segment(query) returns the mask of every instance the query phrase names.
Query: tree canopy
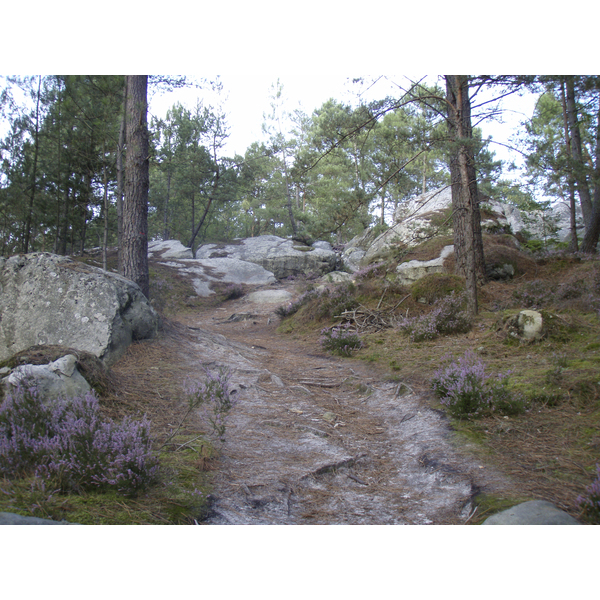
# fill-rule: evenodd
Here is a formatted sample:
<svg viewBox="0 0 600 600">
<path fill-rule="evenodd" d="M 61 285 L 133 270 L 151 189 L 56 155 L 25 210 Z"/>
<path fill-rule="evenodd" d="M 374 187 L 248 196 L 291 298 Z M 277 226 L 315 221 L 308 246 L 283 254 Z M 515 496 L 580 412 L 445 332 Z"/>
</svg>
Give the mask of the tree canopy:
<svg viewBox="0 0 600 600">
<path fill-rule="evenodd" d="M 422 192 L 458 181 L 452 174 L 452 158 L 460 146 L 471 156 L 469 180 L 478 182 L 473 197 L 477 206 L 480 194 L 531 207 L 538 198 L 568 202 L 583 211 L 587 232 L 579 240 L 584 250 L 595 251 L 600 225 L 600 79 L 595 76 L 517 77 L 465 76 L 462 84 L 473 108 L 482 89 L 494 90 L 499 98 L 520 89 L 539 95 L 535 114 L 522 128 L 517 145 L 526 158 L 526 178 L 516 184 L 507 177 L 507 166 L 498 160 L 475 120 L 469 130 L 453 131 L 448 89 L 417 83 L 395 96 L 370 101 L 329 99 L 309 115 L 299 109 L 289 111 L 282 99 L 282 84 L 273 85 L 270 110 L 264 116 L 263 138 L 252 143 L 242 155 L 225 157 L 222 151 L 230 129 L 222 108 L 199 101 L 193 107 L 175 103 L 163 116 L 149 119 L 149 147 L 148 240 L 176 238 L 193 247 L 205 242 L 270 233 L 305 240 L 325 239 L 340 244 L 376 224 L 387 228 L 398 205 Z M 124 76 L 36 76 L 6 79 L 0 98 L 0 115 L 5 125 L 0 147 L 0 255 L 44 250 L 64 254 L 78 253 L 92 247 L 120 245 L 122 236 L 119 197 L 123 193 L 121 152 L 129 152 L 122 135 L 125 81 Z M 182 80 L 151 76 L 150 86 L 182 86 Z M 494 113 L 496 105 L 488 102 L 484 109 Z"/>
</svg>

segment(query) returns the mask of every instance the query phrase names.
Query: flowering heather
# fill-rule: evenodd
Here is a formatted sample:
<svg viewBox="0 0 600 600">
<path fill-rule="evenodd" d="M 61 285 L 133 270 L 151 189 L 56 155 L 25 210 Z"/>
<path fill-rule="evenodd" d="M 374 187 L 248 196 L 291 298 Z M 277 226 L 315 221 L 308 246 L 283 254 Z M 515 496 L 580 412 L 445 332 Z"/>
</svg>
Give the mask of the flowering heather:
<svg viewBox="0 0 600 600">
<path fill-rule="evenodd" d="M 596 464 L 597 478 L 586 490 L 586 496 L 579 496 L 577 502 L 583 513 L 592 520 L 597 523 L 600 523 L 600 465 Z"/>
<path fill-rule="evenodd" d="M 338 326 L 331 328 L 326 328 L 321 331 L 321 337 L 320 342 L 324 350 L 343 356 L 350 356 L 356 351 L 364 346 L 357 333 L 350 331 L 350 324 L 343 326 Z"/>
<path fill-rule="evenodd" d="M 464 293 L 458 294 L 451 292 L 448 296 L 436 302 L 431 312 L 418 317 L 401 319 L 397 325 L 399 329 L 409 334 L 411 341 L 416 342 L 435 339 L 441 335 L 446 335 L 456 333 L 466 333 L 472 328 L 472 320 L 465 308 L 466 297 Z"/>
<path fill-rule="evenodd" d="M 231 375 L 230 371 L 220 370 L 214 374 L 205 368 L 206 377 L 204 381 L 187 381 L 184 386 L 184 390 L 188 398 L 190 410 L 199 409 L 201 419 L 206 423 L 221 442 L 225 442 L 226 421 L 234 404 L 231 394 L 230 383 Z"/>
<path fill-rule="evenodd" d="M 13 392 L 9 393 L 0 408 L 0 474 L 16 476 L 34 472 L 37 476 L 47 478 L 62 491 L 79 491 L 92 488 L 113 488 L 122 493 L 132 494 L 147 486 L 155 477 L 158 469 L 157 459 L 152 454 L 149 434 L 150 422 L 145 418 L 140 421 L 126 419 L 120 424 L 100 419 L 98 399 L 93 391 L 82 397 L 48 403 L 41 402 L 35 387 L 20 386 Z"/>
<path fill-rule="evenodd" d="M 432 383 L 432 387 L 440 399 L 441 404 L 445 406 L 454 417 L 475 418 L 494 413 L 505 414 L 517 414 L 524 411 L 524 402 L 519 396 L 511 392 L 507 386 L 510 372 L 493 375 L 487 374 L 484 363 L 468 350 L 464 356 L 457 359 L 446 357 L 446 364 L 435 372 Z"/>
</svg>

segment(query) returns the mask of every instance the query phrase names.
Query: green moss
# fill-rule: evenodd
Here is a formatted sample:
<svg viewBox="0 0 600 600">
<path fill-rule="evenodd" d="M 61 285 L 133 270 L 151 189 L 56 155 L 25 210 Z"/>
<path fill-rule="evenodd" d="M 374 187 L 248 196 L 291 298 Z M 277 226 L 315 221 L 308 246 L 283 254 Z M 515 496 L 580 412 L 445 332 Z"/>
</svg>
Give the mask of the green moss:
<svg viewBox="0 0 600 600">
<path fill-rule="evenodd" d="M 474 524 L 482 524 L 486 519 L 495 514 L 532 499 L 525 496 L 503 496 L 498 494 L 478 493 L 472 499 L 476 511 L 469 523 Z"/>
<path fill-rule="evenodd" d="M 32 476 L 11 480 L 5 479 L 0 482 L 0 512 L 11 512 L 19 514 L 75 523 L 96 525 L 111 524 L 123 525 L 136 524 L 187 524 L 204 519 L 208 511 L 208 496 L 212 487 L 212 464 L 215 459 L 215 449 L 204 440 L 196 440 L 188 444 L 188 439 L 179 436 L 172 440 L 174 444 L 160 453 L 160 470 L 158 482 L 144 493 L 134 498 L 125 497 L 114 491 L 63 495 L 46 489 L 42 481 Z"/>
</svg>

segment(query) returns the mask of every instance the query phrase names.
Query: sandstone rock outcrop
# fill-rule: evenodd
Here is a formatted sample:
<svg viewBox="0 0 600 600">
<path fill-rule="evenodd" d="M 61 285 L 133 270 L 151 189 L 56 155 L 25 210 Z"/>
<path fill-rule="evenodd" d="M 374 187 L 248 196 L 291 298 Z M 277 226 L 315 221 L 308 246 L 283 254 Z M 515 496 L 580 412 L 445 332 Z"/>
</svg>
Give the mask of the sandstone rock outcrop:
<svg viewBox="0 0 600 600">
<path fill-rule="evenodd" d="M 148 251 L 149 257 L 165 259 L 192 259 L 194 258 L 192 249 L 183 245 L 182 243 L 177 240 L 168 240 L 164 241 L 153 241 L 148 243 Z"/>
<path fill-rule="evenodd" d="M 97 356 L 108 366 L 117 361 L 133 340 L 150 338 L 155 335 L 158 325 L 158 316 L 136 284 L 121 276 L 59 256 L 47 253 L 33 253 L 0 260 L 0 361 L 34 345 L 62 345 L 89 352 Z"/>
<path fill-rule="evenodd" d="M 194 289 L 199 296 L 207 297 L 215 293 L 211 288 L 212 283 L 219 282 L 229 284 L 264 285 L 277 282 L 274 274 L 257 264 L 232 258 L 212 258 L 208 259 L 183 259 L 161 262 L 163 265 L 178 269 L 184 276 L 189 277 Z"/>
<path fill-rule="evenodd" d="M 454 245 L 448 245 L 443 248 L 439 257 L 428 261 L 413 260 L 400 264 L 396 269 L 398 276 L 398 282 L 402 285 L 409 285 L 427 275 L 435 273 L 442 273 L 446 272 L 444 265 L 444 260 L 454 252 Z"/>
<path fill-rule="evenodd" d="M 313 273 L 320 275 L 335 270 L 338 259 L 337 255 L 327 242 L 317 242 L 311 246 L 272 235 L 264 235 L 253 238 L 246 238 L 230 244 L 206 244 L 199 247 L 196 252 L 196 258 L 201 260 L 222 258 L 235 259 L 257 264 L 269 271 L 279 280 L 291 276 Z"/>
<path fill-rule="evenodd" d="M 441 234 L 452 235 L 451 208 L 452 204 L 451 189 L 447 186 L 418 196 L 398 206 L 394 216 L 394 224 L 378 236 L 374 235 L 375 229 L 369 229 L 346 245 L 342 258 L 345 267 L 354 272 L 385 257 L 388 252 L 396 246 L 411 248 L 430 238 Z M 562 242 L 570 237 L 570 218 L 568 206 L 564 204 L 557 204 L 547 211 L 532 211 L 525 214 L 515 206 L 489 199 L 481 203 L 482 215 L 482 231 L 490 233 L 507 232 L 522 233 L 526 230 L 536 239 L 554 238 Z M 491 274 L 498 279 L 510 278 L 510 273 L 505 269 L 501 272 Z M 578 211 L 578 230 L 584 229 L 581 216 Z"/>
</svg>

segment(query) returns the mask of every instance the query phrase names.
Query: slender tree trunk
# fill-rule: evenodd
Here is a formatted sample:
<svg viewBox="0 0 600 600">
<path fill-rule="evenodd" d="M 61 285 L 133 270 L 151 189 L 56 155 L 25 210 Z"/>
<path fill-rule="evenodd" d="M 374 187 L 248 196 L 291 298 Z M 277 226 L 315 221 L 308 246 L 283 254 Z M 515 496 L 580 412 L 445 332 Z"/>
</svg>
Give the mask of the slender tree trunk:
<svg viewBox="0 0 600 600">
<path fill-rule="evenodd" d="M 109 212 L 108 191 L 108 178 L 106 164 L 106 153 L 105 142 L 103 145 L 103 154 L 104 158 L 103 167 L 103 175 L 104 195 L 103 202 L 104 220 L 103 243 L 102 242 L 103 269 L 107 270 L 107 249 L 108 241 L 109 221 L 108 216 Z"/>
<path fill-rule="evenodd" d="M 36 188 L 37 167 L 39 151 L 39 118 L 41 87 L 41 76 L 38 76 L 38 86 L 36 102 L 36 109 L 34 141 L 34 158 L 30 190 L 29 204 L 24 233 L 23 250 L 24 254 L 29 252 L 35 198 Z"/>
<path fill-rule="evenodd" d="M 170 203 L 170 194 L 172 174 L 171 171 L 171 166 L 169 163 L 167 174 L 167 191 L 164 208 L 163 229 L 163 240 L 168 240 L 170 236 L 168 225 L 168 214 Z"/>
<path fill-rule="evenodd" d="M 572 161 L 573 166 L 572 171 L 576 184 L 581 206 L 585 227 L 589 227 L 592 215 L 592 202 L 588 183 L 585 172 L 581 138 L 578 121 L 573 76 L 566 76 L 566 92 L 567 114 L 571 139 Z"/>
<path fill-rule="evenodd" d="M 123 207 L 123 236 L 122 241 L 123 275 L 138 284 L 145 295 L 149 298 L 148 241 L 148 225 L 147 221 L 149 181 L 149 136 L 147 124 L 147 94 L 148 76 L 137 76 L 127 75 L 126 80 L 127 95 L 126 134 L 126 150 L 125 195 Z"/>
<path fill-rule="evenodd" d="M 452 192 L 454 243 L 454 252 L 458 272 L 465 277 L 469 308 L 472 316 L 478 313 L 477 292 L 477 283 L 485 281 L 485 266 L 481 231 L 479 203 L 473 149 L 468 76 L 446 76 L 446 83 L 449 137 L 451 142 L 450 165 Z"/>
<path fill-rule="evenodd" d="M 216 166 L 216 171 L 215 178 L 212 185 L 211 193 L 204 211 L 199 223 L 196 228 L 192 231 L 192 235 L 190 240 L 187 246 L 193 249 L 193 245 L 198 234 L 201 228 L 204 223 L 209 211 L 215 196 L 216 191 L 218 187 L 220 176 L 220 172 L 219 168 L 218 163 L 215 162 Z"/>
<path fill-rule="evenodd" d="M 569 246 L 569 251 L 574 252 L 578 252 L 578 243 L 576 219 L 575 188 L 575 184 L 572 172 L 569 171 L 568 177 L 568 181 L 570 205 L 570 218 L 571 240 Z M 563 121 L 565 140 L 568 155 L 572 156 L 571 141 L 569 134 L 565 89 L 564 80 L 561 80 L 561 97 L 563 112 Z"/>
<path fill-rule="evenodd" d="M 125 82 L 123 94 L 123 105 L 120 122 L 120 129 L 116 157 L 117 185 L 117 195 L 116 199 L 117 215 L 117 235 L 118 257 L 118 273 L 123 274 L 123 254 L 122 250 L 123 232 L 123 210 L 124 188 L 124 172 L 123 157 L 125 146 L 126 112 L 127 86 Z"/>
<path fill-rule="evenodd" d="M 583 241 L 581 247 L 582 252 L 591 253 L 595 253 L 597 248 L 600 237 L 600 103 L 597 118 L 596 140 L 594 178 L 594 197 L 590 222 L 586 229 Z M 600 89 L 597 94 L 600 96 Z"/>
</svg>

